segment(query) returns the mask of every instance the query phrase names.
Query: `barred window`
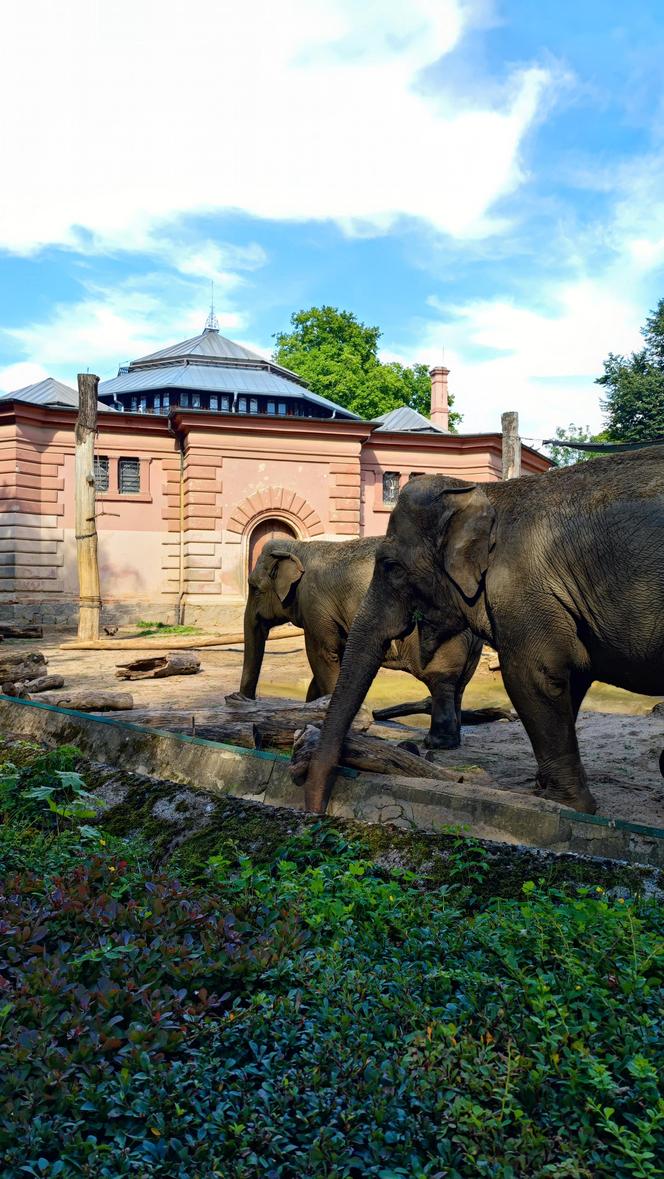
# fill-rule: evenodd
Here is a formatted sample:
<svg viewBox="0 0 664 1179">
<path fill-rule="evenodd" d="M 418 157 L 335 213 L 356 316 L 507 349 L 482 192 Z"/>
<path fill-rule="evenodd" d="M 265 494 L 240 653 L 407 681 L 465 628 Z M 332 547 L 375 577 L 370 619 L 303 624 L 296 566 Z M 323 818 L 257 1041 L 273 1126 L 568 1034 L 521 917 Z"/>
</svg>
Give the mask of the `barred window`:
<svg viewBox="0 0 664 1179">
<path fill-rule="evenodd" d="M 164 410 L 168 410 L 170 407 L 170 393 L 164 393 L 162 400 L 162 406 Z"/>
<path fill-rule="evenodd" d="M 147 408 L 147 400 L 145 396 L 139 397 L 139 412 L 145 413 Z"/>
<path fill-rule="evenodd" d="M 189 392 L 181 392 L 179 399 L 179 403 L 181 407 L 189 407 Z"/>
<path fill-rule="evenodd" d="M 267 401 L 267 414 L 276 414 L 276 403 L 273 401 Z"/>
<path fill-rule="evenodd" d="M 238 412 L 243 413 L 247 413 L 247 397 L 239 397 L 238 402 Z"/>
<path fill-rule="evenodd" d="M 161 398 L 159 394 L 154 395 L 154 408 L 155 412 L 160 411 L 161 407 Z"/>
<path fill-rule="evenodd" d="M 109 488 L 109 460 L 107 456 L 96 455 L 94 458 L 93 470 L 96 492 L 107 492 Z"/>
<path fill-rule="evenodd" d="M 211 394 L 209 398 L 209 406 L 210 410 L 218 411 L 219 406 L 219 400 L 218 395 Z"/>
<path fill-rule="evenodd" d="M 221 397 L 221 410 L 228 412 L 230 409 L 230 397 L 225 395 Z"/>
<path fill-rule="evenodd" d="M 193 393 L 191 401 L 192 404 L 192 408 L 201 408 L 201 399 L 199 393 Z"/>
<path fill-rule="evenodd" d="M 398 472 L 388 471 L 383 474 L 383 504 L 389 506 L 393 506 L 397 501 L 399 493 L 400 475 Z"/>
<path fill-rule="evenodd" d="M 286 402 L 278 402 L 278 411 L 279 415 L 286 415 Z"/>
<path fill-rule="evenodd" d="M 137 412 L 138 410 L 138 402 L 136 397 L 132 397 L 131 400 L 131 412 Z"/>
<path fill-rule="evenodd" d="M 255 398 L 251 398 L 249 403 L 250 413 L 258 413 L 258 400 Z"/>
<path fill-rule="evenodd" d="M 123 457 L 119 459 L 118 468 L 118 482 L 120 494 L 137 494 L 141 491 L 140 464 L 140 459 L 133 457 Z"/>
</svg>

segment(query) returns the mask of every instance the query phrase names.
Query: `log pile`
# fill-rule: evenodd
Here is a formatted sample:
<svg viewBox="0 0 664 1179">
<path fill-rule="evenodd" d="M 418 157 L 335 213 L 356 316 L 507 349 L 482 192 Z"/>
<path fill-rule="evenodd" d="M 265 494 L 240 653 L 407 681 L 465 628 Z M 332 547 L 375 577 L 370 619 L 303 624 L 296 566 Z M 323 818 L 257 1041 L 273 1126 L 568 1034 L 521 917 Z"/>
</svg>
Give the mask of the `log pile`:
<svg viewBox="0 0 664 1179">
<path fill-rule="evenodd" d="M 0 622 L 0 642 L 5 638 L 13 638 L 17 639 L 28 638 L 43 638 L 43 629 L 41 625 L 35 624 L 25 624 L 4 622 Z"/>
<path fill-rule="evenodd" d="M 23 691 L 28 683 L 41 679 L 47 675 L 47 662 L 42 652 L 38 651 L 22 651 L 11 654 L 3 654 L 0 658 L 0 686 L 4 694 L 14 696 Z"/>
<path fill-rule="evenodd" d="M 166 655 L 134 660 L 128 663 L 117 665 L 116 677 L 125 680 L 134 680 L 152 678 L 156 679 L 179 675 L 197 674 L 201 669 L 200 659 L 194 652 L 178 651 L 172 651 Z"/>
<path fill-rule="evenodd" d="M 381 738 L 351 731 L 344 742 L 341 764 L 361 771 L 389 776 L 428 778 L 449 782 L 471 781 L 475 783 L 490 784 L 490 779 L 486 772 L 476 767 L 460 769 L 452 769 L 438 765 L 428 759 L 416 755 L 404 748 Z M 320 730 L 313 725 L 309 725 L 295 737 L 291 762 L 291 775 L 296 783 L 302 785 L 305 779 L 310 761 L 320 741 Z"/>
</svg>

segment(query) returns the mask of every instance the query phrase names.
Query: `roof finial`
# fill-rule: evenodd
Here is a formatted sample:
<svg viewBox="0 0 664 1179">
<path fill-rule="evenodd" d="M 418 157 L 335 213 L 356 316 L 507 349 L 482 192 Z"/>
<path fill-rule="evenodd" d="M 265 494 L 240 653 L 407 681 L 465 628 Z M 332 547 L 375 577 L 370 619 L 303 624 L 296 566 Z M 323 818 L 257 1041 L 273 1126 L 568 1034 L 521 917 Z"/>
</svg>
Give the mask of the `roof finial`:
<svg viewBox="0 0 664 1179">
<path fill-rule="evenodd" d="M 211 280 L 211 290 L 210 311 L 205 324 L 205 331 L 219 331 L 219 323 L 214 311 L 214 282 Z"/>
</svg>

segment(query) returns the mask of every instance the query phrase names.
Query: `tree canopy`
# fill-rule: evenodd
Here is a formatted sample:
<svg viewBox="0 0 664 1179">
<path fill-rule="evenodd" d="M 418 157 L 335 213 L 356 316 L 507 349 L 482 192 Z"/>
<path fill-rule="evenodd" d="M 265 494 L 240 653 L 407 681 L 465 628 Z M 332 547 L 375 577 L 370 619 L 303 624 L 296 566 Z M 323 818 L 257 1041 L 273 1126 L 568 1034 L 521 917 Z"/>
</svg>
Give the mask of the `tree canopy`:
<svg viewBox="0 0 664 1179">
<path fill-rule="evenodd" d="M 430 379 L 427 365 L 422 363 L 406 366 L 396 362 L 381 362 L 378 357 L 378 345 L 381 335 L 379 327 L 362 324 L 353 313 L 330 306 L 321 306 L 299 311 L 291 315 L 291 331 L 275 333 L 276 346 L 272 358 L 278 363 L 290 369 L 306 380 L 314 392 L 331 400 L 366 419 L 372 419 L 402 405 L 406 405 L 428 416 L 430 409 Z M 450 412 L 450 429 L 454 430 L 460 419 L 460 414 Z"/>
<path fill-rule="evenodd" d="M 611 441 L 643 442 L 664 435 L 664 299 L 660 299 L 656 309 L 648 317 L 642 331 L 645 347 L 628 357 L 610 353 L 604 364 L 604 374 L 596 380 L 605 390 L 602 407 L 606 414 L 605 435 Z"/>
<path fill-rule="evenodd" d="M 559 466 L 568 466 L 594 457 L 598 452 L 589 451 L 576 449 L 572 447 L 550 443 L 547 448 L 549 456 Z M 556 438 L 562 442 L 567 441 L 576 441 L 584 443 L 606 441 L 606 435 L 592 435 L 589 426 L 581 427 L 571 421 L 567 427 L 558 427 L 555 432 Z"/>
</svg>

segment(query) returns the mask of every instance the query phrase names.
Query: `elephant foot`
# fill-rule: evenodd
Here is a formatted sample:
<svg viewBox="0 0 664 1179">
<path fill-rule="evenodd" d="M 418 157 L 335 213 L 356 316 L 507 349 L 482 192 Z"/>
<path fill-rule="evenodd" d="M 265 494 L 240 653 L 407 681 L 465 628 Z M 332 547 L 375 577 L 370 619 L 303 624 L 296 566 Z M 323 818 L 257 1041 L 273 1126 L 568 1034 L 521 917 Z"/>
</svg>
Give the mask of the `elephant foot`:
<svg viewBox="0 0 664 1179">
<path fill-rule="evenodd" d="M 575 789 L 571 788 L 566 789 L 543 785 L 538 778 L 536 782 L 534 793 L 538 796 L 555 802 L 561 805 L 582 813 L 595 814 L 597 810 L 597 801 L 586 786 L 580 786 Z"/>
<path fill-rule="evenodd" d="M 460 735 L 456 734 L 455 735 L 435 734 L 429 733 L 424 741 L 425 747 L 432 750 L 449 750 L 459 748 L 461 744 Z"/>
</svg>

